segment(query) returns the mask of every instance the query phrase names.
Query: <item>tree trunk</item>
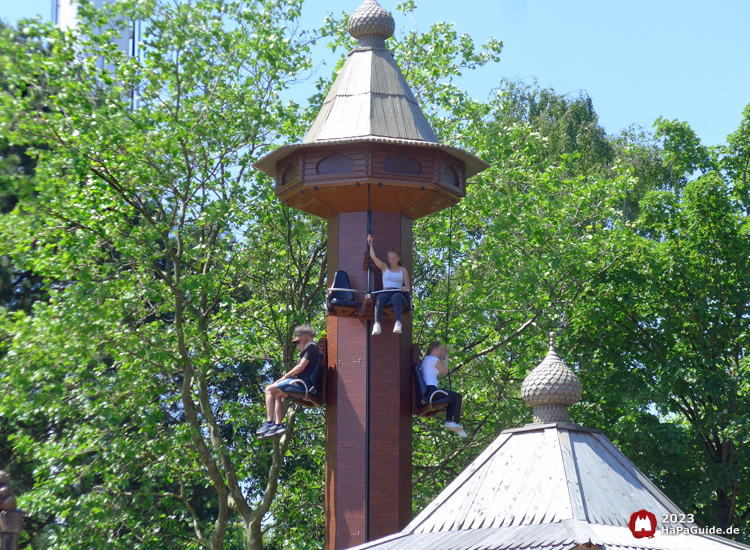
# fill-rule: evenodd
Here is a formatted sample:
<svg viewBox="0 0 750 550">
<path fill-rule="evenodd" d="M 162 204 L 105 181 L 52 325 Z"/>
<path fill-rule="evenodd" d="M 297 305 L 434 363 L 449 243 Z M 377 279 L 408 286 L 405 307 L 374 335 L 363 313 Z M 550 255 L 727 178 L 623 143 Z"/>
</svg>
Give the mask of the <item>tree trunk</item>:
<svg viewBox="0 0 750 550">
<path fill-rule="evenodd" d="M 247 550 L 262 550 L 263 548 L 261 521 L 253 521 L 246 525 L 246 544 Z"/>
<path fill-rule="evenodd" d="M 734 513 L 736 495 L 739 478 L 733 486 L 716 488 L 717 504 L 717 524 L 716 526 L 724 530 L 731 526 Z M 717 446 L 720 463 L 725 467 L 733 465 L 735 448 L 734 442 L 730 440 L 723 440 Z"/>
<path fill-rule="evenodd" d="M 722 489 L 716 489 L 717 503 L 717 526 L 723 530 L 731 526 L 733 513 L 732 498 Z"/>
</svg>

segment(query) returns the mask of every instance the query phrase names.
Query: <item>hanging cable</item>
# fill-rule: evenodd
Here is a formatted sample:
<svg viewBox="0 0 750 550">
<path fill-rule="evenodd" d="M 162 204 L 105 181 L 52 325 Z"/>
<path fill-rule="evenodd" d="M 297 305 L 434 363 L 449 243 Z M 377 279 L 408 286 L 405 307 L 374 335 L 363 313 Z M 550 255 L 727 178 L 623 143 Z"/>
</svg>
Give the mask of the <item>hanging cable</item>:
<svg viewBox="0 0 750 550">
<path fill-rule="evenodd" d="M 366 396 L 365 419 L 365 456 L 370 457 L 371 431 L 371 375 L 372 353 L 372 322 L 368 319 L 365 324 L 366 344 L 365 354 L 366 372 Z M 367 284 L 368 294 L 372 292 L 371 275 L 372 268 L 371 247 L 369 240 L 372 230 L 372 215 L 370 197 L 371 188 L 368 182 L 367 189 L 368 204 L 367 219 L 367 234 L 366 238 L 367 246 Z M 365 498 L 365 540 L 369 540 L 370 524 L 370 459 L 365 461 Z"/>
<path fill-rule="evenodd" d="M 446 347 L 449 343 L 450 315 L 450 293 L 451 283 L 452 261 L 452 241 L 453 219 L 453 206 L 450 207 L 449 222 L 449 232 L 448 255 L 447 282 L 446 308 L 445 329 L 445 339 Z M 452 390 L 452 383 L 450 369 L 448 367 L 448 375 L 449 389 Z"/>
<path fill-rule="evenodd" d="M 371 279 L 371 267 L 372 262 L 370 253 L 370 249 L 371 245 L 369 242 L 369 237 L 372 231 L 372 216 L 370 194 L 370 185 L 368 182 L 367 189 L 368 202 L 367 221 L 367 235 L 366 239 L 367 243 L 367 264 L 368 268 L 367 273 L 367 289 L 368 293 L 372 292 Z"/>
<path fill-rule="evenodd" d="M 285 373 L 288 366 L 290 354 L 289 341 L 289 329 L 290 325 L 289 321 L 292 297 L 291 282 L 291 277 L 288 276 L 286 285 L 285 324 L 284 357 L 285 363 L 283 367 Z M 291 229 L 291 221 L 289 215 L 289 207 L 284 204 L 283 209 L 285 215 L 287 226 L 287 242 L 290 248 L 288 251 L 287 264 L 287 274 L 291 274 L 292 262 L 291 248 L 292 244 Z"/>
</svg>

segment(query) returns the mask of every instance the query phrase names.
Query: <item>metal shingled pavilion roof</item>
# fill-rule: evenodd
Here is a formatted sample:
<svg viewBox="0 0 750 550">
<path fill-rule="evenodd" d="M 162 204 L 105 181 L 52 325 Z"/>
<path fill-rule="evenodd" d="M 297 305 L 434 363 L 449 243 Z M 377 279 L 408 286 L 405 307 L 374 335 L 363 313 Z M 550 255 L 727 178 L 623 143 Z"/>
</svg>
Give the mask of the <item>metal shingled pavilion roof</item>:
<svg viewBox="0 0 750 550">
<path fill-rule="evenodd" d="M 709 535 L 661 535 L 661 514 L 682 514 L 681 510 L 673 503 L 598 430 L 588 429 L 566 421 L 544 424 L 531 424 L 522 428 L 505 431 L 400 533 L 355 548 L 359 550 L 512 550 L 519 549 L 569 550 L 583 546 L 611 550 L 718 550 L 739 549 L 750 550 L 750 546 Z M 658 524 L 655 538 L 635 538 L 627 527 L 631 514 L 644 508 L 656 515 Z"/>
</svg>

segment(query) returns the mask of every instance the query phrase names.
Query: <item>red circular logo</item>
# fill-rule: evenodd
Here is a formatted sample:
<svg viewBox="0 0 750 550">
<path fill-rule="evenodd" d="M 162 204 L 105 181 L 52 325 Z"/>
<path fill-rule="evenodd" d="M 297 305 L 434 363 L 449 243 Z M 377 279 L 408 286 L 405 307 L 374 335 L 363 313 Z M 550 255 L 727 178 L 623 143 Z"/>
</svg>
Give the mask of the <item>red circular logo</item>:
<svg viewBox="0 0 750 550">
<path fill-rule="evenodd" d="M 652 513 L 646 510 L 639 510 L 631 515 L 628 527 L 635 538 L 653 538 L 656 530 L 657 524 L 656 516 Z"/>
</svg>

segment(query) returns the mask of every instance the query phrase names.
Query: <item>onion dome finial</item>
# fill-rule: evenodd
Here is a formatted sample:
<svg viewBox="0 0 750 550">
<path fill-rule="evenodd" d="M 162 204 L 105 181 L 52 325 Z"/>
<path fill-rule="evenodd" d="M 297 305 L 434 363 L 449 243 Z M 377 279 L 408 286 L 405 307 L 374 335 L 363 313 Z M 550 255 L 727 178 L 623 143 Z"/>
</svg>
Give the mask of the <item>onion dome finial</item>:
<svg viewBox="0 0 750 550">
<path fill-rule="evenodd" d="M 358 47 L 385 47 L 385 40 L 393 35 L 395 30 L 395 22 L 390 13 L 380 6 L 376 0 L 365 0 L 361 6 L 350 16 L 348 23 L 348 31 L 352 37 L 358 39 Z"/>
<path fill-rule="evenodd" d="M 549 332 L 550 344 L 548 353 L 541 363 L 529 373 L 522 384 L 521 395 L 526 404 L 534 407 L 534 422 L 565 422 L 570 421 L 568 407 L 576 403 L 580 400 L 582 392 L 580 381 L 554 350 L 555 332 Z"/>
</svg>

